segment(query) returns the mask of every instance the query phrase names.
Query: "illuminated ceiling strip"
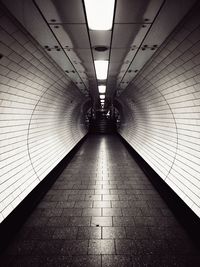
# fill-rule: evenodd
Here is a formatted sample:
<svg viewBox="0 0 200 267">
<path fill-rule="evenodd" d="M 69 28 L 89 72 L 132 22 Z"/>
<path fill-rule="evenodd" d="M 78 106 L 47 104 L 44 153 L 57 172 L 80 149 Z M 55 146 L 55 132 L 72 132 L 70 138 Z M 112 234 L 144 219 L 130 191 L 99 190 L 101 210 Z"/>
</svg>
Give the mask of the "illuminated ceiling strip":
<svg viewBox="0 0 200 267">
<path fill-rule="evenodd" d="M 85 5 L 86 13 L 89 29 L 94 30 L 111 30 L 113 21 L 114 10 L 115 0 L 84 0 Z"/>
<path fill-rule="evenodd" d="M 108 61 L 106 60 L 96 60 L 94 61 L 96 73 L 97 77 L 97 79 L 101 80 L 105 80 L 107 78 L 108 66 Z"/>
<path fill-rule="evenodd" d="M 104 85 L 99 85 L 98 87 L 99 93 L 105 93 L 106 91 L 106 86 Z"/>
<path fill-rule="evenodd" d="M 100 99 L 105 99 L 105 95 L 100 95 Z"/>
</svg>

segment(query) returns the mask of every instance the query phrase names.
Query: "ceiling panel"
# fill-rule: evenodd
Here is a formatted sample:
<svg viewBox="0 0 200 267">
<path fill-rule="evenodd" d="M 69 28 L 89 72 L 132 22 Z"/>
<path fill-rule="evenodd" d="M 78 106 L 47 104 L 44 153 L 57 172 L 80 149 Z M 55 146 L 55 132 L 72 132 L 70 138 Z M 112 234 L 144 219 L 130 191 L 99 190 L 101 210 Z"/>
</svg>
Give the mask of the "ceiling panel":
<svg viewBox="0 0 200 267">
<path fill-rule="evenodd" d="M 177 0 L 175 1 L 167 1 L 160 12 L 160 14 L 152 26 L 152 27 L 146 39 L 147 44 L 151 45 L 155 44 L 155 43 L 159 45 L 163 43 L 163 42 L 170 33 L 185 14 L 192 6 L 195 2 L 195 0 L 185 1 L 181 0 Z"/>
<path fill-rule="evenodd" d="M 47 21 L 50 23 L 54 22 L 59 23 L 85 23 L 84 11 L 83 10 L 82 1 L 80 0 L 69 0 L 65 1 L 61 0 L 36 0 L 36 2 L 39 6 Z"/>
<path fill-rule="evenodd" d="M 83 64 L 87 62 L 91 64 L 93 64 L 92 56 L 91 51 L 90 49 L 76 49 L 76 51 L 75 49 L 76 53 L 83 63 Z"/>
<path fill-rule="evenodd" d="M 146 25 L 142 25 L 135 36 L 135 37 L 132 42 L 131 47 L 132 48 L 134 49 L 140 46 L 149 30 L 151 26 L 151 24 L 144 24 Z M 143 27 L 144 26 L 146 27 Z"/>
<path fill-rule="evenodd" d="M 111 36 L 111 31 L 89 31 L 92 47 L 100 45 L 109 46 L 110 46 Z"/>
<path fill-rule="evenodd" d="M 127 52 L 127 51 L 126 47 L 125 49 L 114 49 L 114 47 L 111 51 L 111 65 L 112 63 L 116 63 L 116 62 L 120 64 L 121 64 Z"/>
<path fill-rule="evenodd" d="M 67 24 L 61 25 L 53 25 L 51 24 L 50 26 L 56 36 L 63 47 L 85 48 L 89 48 L 90 47 L 86 25 L 82 24 L 81 26 L 80 24 L 76 25 Z"/>
<path fill-rule="evenodd" d="M 135 58 L 131 64 L 130 65 L 129 70 L 133 71 L 138 70 L 140 70 L 144 65 L 151 57 L 154 53 L 156 51 L 152 51 L 151 48 L 148 48 L 144 50 L 144 51 L 140 49 L 137 54 Z M 130 74 L 129 76 L 131 76 Z"/>
<path fill-rule="evenodd" d="M 150 23 L 152 23 L 156 16 L 163 3 L 166 1 L 164 0 L 151 0 L 147 6 L 147 8 L 145 12 L 143 17 L 145 22 Z"/>
<path fill-rule="evenodd" d="M 95 60 L 109 60 L 109 50 L 108 50 L 104 52 L 100 52 L 93 50 L 94 61 Z"/>
<path fill-rule="evenodd" d="M 68 59 L 66 57 L 63 51 L 62 51 L 50 50 L 52 51 L 47 51 L 48 53 L 56 62 L 63 70 L 68 70 L 69 72 L 74 71 L 74 69 L 72 65 Z"/>
<path fill-rule="evenodd" d="M 112 48 L 125 48 L 131 47 L 131 45 L 138 32 L 140 31 L 141 27 L 141 25 L 139 24 L 115 24 L 114 27 L 112 44 Z"/>
<path fill-rule="evenodd" d="M 123 82 L 126 84 L 128 80 L 130 82 L 136 75 L 138 72 L 150 58 L 154 53 L 155 51 L 150 48 L 145 48 L 145 50 L 140 49 L 134 59 L 130 65 L 126 70 L 124 73 L 125 74 L 123 78 L 124 79 L 119 79 L 120 82 Z M 122 83 L 121 83 L 117 85 L 121 88 L 122 86 Z M 123 86 L 124 88 L 124 83 Z"/>
<path fill-rule="evenodd" d="M 91 76 L 92 74 L 94 78 L 95 77 L 95 73 L 93 61 L 91 53 L 91 50 L 89 49 L 76 49 L 76 52 L 78 56 L 81 60 L 82 65 L 84 66 L 84 69 L 86 73 L 87 74 Z"/>
<path fill-rule="evenodd" d="M 152 22 L 159 8 L 163 1 L 164 0 L 151 0 L 153 1 L 145 0 L 117 0 L 116 11 L 115 19 L 115 23 L 135 23 Z"/>
<path fill-rule="evenodd" d="M 117 63 L 118 64 L 111 62 L 113 63 L 109 65 L 109 78 L 110 80 L 110 76 L 115 75 L 117 75 L 119 72 L 119 66 L 121 66 Z"/>
</svg>

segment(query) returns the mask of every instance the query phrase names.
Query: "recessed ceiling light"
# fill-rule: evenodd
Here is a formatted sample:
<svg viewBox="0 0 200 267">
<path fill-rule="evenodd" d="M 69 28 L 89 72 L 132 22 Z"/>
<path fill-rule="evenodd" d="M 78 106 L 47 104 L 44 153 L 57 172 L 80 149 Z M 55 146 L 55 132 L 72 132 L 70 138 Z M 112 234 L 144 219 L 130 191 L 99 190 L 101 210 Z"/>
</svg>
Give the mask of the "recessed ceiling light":
<svg viewBox="0 0 200 267">
<path fill-rule="evenodd" d="M 108 50 L 108 47 L 106 46 L 95 46 L 94 49 L 95 51 L 100 52 L 104 52 Z"/>
<path fill-rule="evenodd" d="M 107 77 L 108 65 L 108 61 L 104 60 L 95 60 L 94 62 L 96 71 L 97 79 L 101 80 L 105 80 Z"/>
<path fill-rule="evenodd" d="M 110 30 L 112 27 L 114 11 L 114 8 L 115 0 L 84 0 L 87 18 L 89 28 L 92 30 Z"/>
<path fill-rule="evenodd" d="M 106 91 L 106 86 L 104 85 L 99 85 L 98 87 L 99 93 L 105 93 Z"/>
</svg>

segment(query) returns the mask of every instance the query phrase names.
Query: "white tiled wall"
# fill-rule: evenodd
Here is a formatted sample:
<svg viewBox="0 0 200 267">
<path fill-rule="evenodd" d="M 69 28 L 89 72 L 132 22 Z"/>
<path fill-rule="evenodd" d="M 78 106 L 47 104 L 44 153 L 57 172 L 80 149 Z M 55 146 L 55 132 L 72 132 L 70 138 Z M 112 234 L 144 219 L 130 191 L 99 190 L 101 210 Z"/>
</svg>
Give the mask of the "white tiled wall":
<svg viewBox="0 0 200 267">
<path fill-rule="evenodd" d="M 179 195 L 196 214 L 200 217 L 200 16 L 199 18 L 200 10 L 196 9 L 193 13 L 189 15 L 166 41 L 144 68 L 138 74 L 131 84 L 119 98 L 124 108 L 124 117 L 120 133 L 131 145 L 174 191 Z"/>
<path fill-rule="evenodd" d="M 82 122 L 83 117 L 80 109 L 85 99 L 75 86 L 71 83 L 64 72 L 54 63 L 37 43 L 15 22 L 0 11 L 0 53 L 3 57 L 0 60 L 0 168 L 1 172 L 0 181 L 0 222 L 12 211 L 43 178 L 60 162 L 85 134 L 86 131 Z"/>
</svg>

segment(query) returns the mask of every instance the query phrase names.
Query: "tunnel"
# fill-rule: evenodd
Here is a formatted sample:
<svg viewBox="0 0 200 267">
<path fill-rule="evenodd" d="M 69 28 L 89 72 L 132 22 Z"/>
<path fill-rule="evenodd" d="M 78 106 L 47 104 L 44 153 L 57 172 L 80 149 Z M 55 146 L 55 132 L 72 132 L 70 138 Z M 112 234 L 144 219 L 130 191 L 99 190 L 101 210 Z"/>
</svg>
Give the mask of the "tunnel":
<svg viewBox="0 0 200 267">
<path fill-rule="evenodd" d="M 154 266 L 200 266 L 200 71 L 200 1 L 172 0 L 66 0 L 0 0 L 0 170 L 0 266 Z"/>
</svg>

